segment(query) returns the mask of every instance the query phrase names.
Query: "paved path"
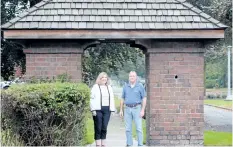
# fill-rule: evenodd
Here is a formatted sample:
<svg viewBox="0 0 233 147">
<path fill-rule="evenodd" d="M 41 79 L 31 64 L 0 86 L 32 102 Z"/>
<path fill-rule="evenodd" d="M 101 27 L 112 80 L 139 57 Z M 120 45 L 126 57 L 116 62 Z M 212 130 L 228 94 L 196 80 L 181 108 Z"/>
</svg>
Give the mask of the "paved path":
<svg viewBox="0 0 233 147">
<path fill-rule="evenodd" d="M 114 114 L 113 116 L 112 114 L 108 127 L 108 131 L 106 141 L 106 147 L 122 147 L 126 146 L 126 142 L 125 129 L 123 120 L 120 118 L 118 114 Z M 134 146 L 137 146 L 137 142 L 138 141 L 134 140 Z M 89 147 L 94 147 L 95 145 L 95 143 L 91 144 L 93 145 L 89 145 Z"/>
<path fill-rule="evenodd" d="M 228 110 L 221 109 L 214 107 L 205 105 L 204 107 L 205 125 L 205 130 L 211 130 L 227 132 L 232 132 L 232 111 L 228 111 Z"/>
</svg>

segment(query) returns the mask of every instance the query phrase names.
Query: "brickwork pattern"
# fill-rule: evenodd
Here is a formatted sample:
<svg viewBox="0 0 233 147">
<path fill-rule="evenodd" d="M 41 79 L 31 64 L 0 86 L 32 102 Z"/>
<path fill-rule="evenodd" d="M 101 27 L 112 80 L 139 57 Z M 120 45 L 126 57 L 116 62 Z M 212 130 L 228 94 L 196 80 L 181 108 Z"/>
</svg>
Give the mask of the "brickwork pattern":
<svg viewBox="0 0 233 147">
<path fill-rule="evenodd" d="M 45 49 L 47 48 L 42 49 L 34 48 L 24 50 L 25 54 L 26 52 L 26 78 L 29 79 L 30 77 L 43 78 L 50 78 L 50 79 L 57 76 L 58 75 L 67 73 L 71 78 L 72 81 L 80 82 L 82 78 L 82 74 L 81 61 L 82 54 L 77 52 L 77 50 L 73 49 L 69 49 L 65 50 L 64 48 L 62 49 Z"/>
<path fill-rule="evenodd" d="M 147 129 L 149 138 L 147 143 L 150 145 L 203 145 L 204 111 L 203 105 L 204 93 L 204 57 L 203 53 L 187 53 L 183 52 L 177 53 L 159 53 L 153 52 L 155 53 L 147 53 L 147 65 L 148 87 L 148 101 L 149 106 L 147 124 L 148 128 Z"/>
</svg>

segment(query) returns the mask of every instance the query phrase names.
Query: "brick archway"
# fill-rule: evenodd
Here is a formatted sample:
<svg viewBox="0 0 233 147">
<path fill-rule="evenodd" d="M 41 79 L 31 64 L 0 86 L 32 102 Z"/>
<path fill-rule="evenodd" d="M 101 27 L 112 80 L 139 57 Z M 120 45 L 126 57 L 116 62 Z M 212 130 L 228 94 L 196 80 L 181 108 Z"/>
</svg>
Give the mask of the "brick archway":
<svg viewBox="0 0 233 147">
<path fill-rule="evenodd" d="M 147 145 L 203 145 L 203 138 L 204 118 L 203 114 L 204 82 L 204 54 L 206 42 L 224 38 L 224 31 L 227 27 L 195 7 L 183 0 L 145 0 L 141 1 L 135 0 L 126 0 L 122 1 L 110 0 L 75 0 L 71 1 L 65 0 L 44 0 L 32 8 L 2 26 L 4 38 L 15 41 L 20 41 L 24 46 L 24 51 L 26 54 L 26 73 L 29 77 L 34 76 L 42 77 L 46 76 L 51 77 L 66 72 L 72 76 L 72 80 L 77 82 L 81 80 L 82 71 L 81 66 L 81 56 L 85 48 L 99 43 L 104 40 L 121 41 L 127 41 L 132 46 L 141 47 L 146 55 L 147 91 L 148 98 L 147 125 Z"/>
<path fill-rule="evenodd" d="M 146 56 L 146 77 L 148 101 L 147 102 L 147 145 L 159 145 L 178 144 L 182 145 L 193 144 L 203 144 L 203 138 L 204 121 L 203 110 L 204 88 L 204 45 L 203 41 L 193 41 L 189 40 L 185 41 L 181 40 L 138 40 L 134 41 L 130 41 L 131 46 L 143 48 Z M 94 41 L 90 40 L 85 42 L 76 40 L 67 42 L 65 41 L 56 42 L 43 40 L 41 41 L 31 42 L 30 47 L 25 49 L 26 57 L 26 74 L 29 78 L 30 76 L 45 77 L 52 77 L 58 74 L 68 73 L 72 78 L 73 81 L 80 82 L 82 78 L 81 57 L 85 48 L 101 43 L 101 41 Z"/>
</svg>

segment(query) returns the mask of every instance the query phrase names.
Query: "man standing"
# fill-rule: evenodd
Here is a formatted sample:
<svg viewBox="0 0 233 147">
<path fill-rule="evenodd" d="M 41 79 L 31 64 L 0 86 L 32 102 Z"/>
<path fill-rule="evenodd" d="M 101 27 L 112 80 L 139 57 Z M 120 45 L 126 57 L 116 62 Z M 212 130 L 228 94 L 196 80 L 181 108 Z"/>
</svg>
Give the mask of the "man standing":
<svg viewBox="0 0 233 147">
<path fill-rule="evenodd" d="M 143 141 L 142 122 L 142 118 L 144 115 L 146 104 L 146 94 L 143 85 L 137 82 L 137 75 L 135 71 L 131 71 L 129 74 L 129 83 L 123 86 L 122 99 L 120 105 L 120 116 L 123 117 L 123 105 L 125 104 L 124 110 L 124 114 L 125 126 L 126 132 L 127 146 L 131 146 L 133 145 L 132 132 L 132 121 L 134 121 L 136 125 L 136 129 L 138 141 L 138 146 L 143 146 Z"/>
</svg>

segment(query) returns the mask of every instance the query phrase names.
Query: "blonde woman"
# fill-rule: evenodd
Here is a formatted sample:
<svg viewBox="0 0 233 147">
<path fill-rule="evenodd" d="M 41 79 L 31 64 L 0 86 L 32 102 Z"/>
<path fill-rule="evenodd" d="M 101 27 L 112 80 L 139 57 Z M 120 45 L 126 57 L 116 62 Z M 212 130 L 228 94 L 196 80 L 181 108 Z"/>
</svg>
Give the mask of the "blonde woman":
<svg viewBox="0 0 233 147">
<path fill-rule="evenodd" d="M 95 135 L 94 135 L 96 143 L 96 146 L 100 146 L 104 147 L 105 145 L 106 136 L 107 132 L 107 128 L 111 113 L 115 111 L 115 107 L 114 96 L 112 88 L 109 84 L 110 82 L 108 75 L 104 72 L 101 72 L 98 76 L 96 80 L 96 82 L 91 91 L 91 94 L 90 105 L 93 116 L 94 124 Z"/>
</svg>

